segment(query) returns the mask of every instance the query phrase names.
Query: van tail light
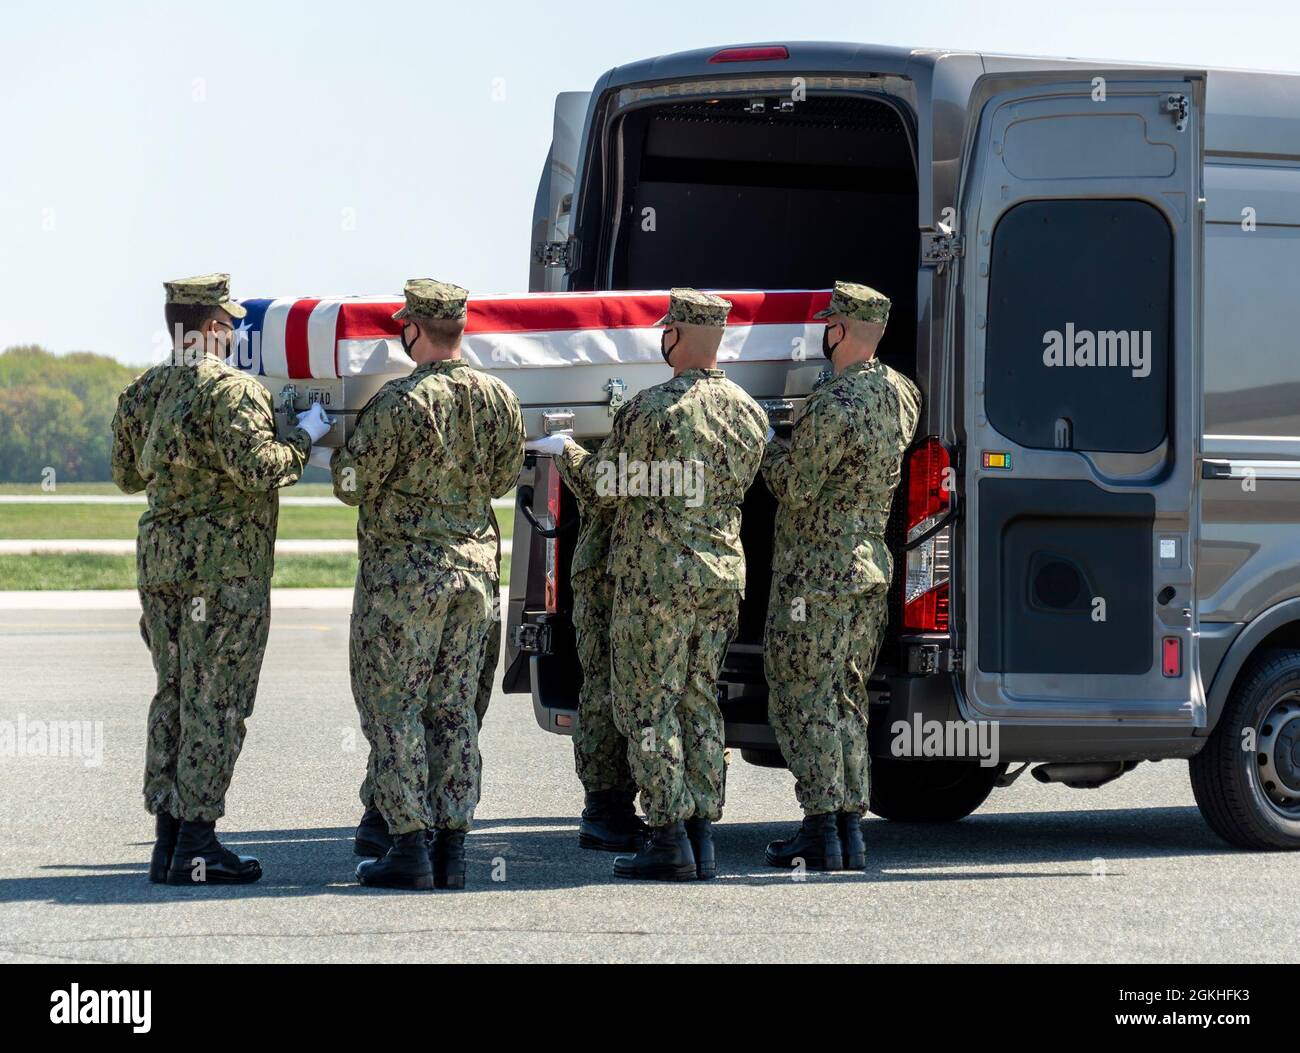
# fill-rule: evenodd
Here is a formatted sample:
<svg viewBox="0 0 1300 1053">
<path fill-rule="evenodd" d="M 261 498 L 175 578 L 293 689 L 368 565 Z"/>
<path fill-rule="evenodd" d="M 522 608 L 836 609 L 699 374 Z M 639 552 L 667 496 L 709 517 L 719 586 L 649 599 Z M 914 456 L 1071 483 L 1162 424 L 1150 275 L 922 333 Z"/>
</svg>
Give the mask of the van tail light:
<svg viewBox="0 0 1300 1053">
<path fill-rule="evenodd" d="M 903 582 L 903 625 L 906 630 L 932 632 L 947 632 L 949 628 L 951 554 L 951 527 L 945 526 L 925 541 L 906 551 L 906 564 Z M 909 454 L 907 465 L 907 542 L 911 543 L 933 529 L 951 507 L 953 478 L 948 450 L 936 437 L 928 437 Z"/>
<path fill-rule="evenodd" d="M 763 46 L 759 47 L 735 47 L 722 49 L 713 54 L 708 61 L 712 64 L 734 62 L 773 61 L 787 60 L 789 56 L 788 49 L 784 46 Z"/>
<path fill-rule="evenodd" d="M 544 540 L 545 565 L 545 609 L 548 614 L 556 614 L 559 608 L 559 570 L 560 556 L 559 541 L 558 537 Z M 546 515 L 544 521 L 545 529 L 552 530 L 560 523 L 561 505 L 561 488 L 559 472 L 548 459 L 546 475 Z"/>
</svg>

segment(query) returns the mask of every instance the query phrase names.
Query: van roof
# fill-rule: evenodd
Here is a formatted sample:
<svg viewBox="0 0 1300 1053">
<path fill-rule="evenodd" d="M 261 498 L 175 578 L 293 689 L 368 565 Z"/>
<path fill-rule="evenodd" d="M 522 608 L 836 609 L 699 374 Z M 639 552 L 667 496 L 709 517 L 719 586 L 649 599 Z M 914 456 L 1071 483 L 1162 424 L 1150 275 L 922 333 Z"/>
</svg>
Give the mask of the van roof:
<svg viewBox="0 0 1300 1053">
<path fill-rule="evenodd" d="M 908 48 L 846 42 L 770 41 L 757 43 L 728 44 L 658 56 L 619 66 L 607 72 L 597 85 L 597 92 L 634 85 L 705 77 L 770 76 L 788 70 L 817 74 L 874 73 L 906 77 L 920 81 L 932 79 L 938 66 L 952 61 L 961 67 L 957 81 L 989 73 L 1051 68 L 1205 70 L 1207 77 L 1205 149 L 1210 156 L 1300 159 L 1300 74 L 1271 72 L 1171 63 L 1129 62 L 1101 59 L 1036 57 L 940 48 Z M 778 61 L 709 62 L 720 51 L 731 48 L 786 47 L 790 58 Z"/>
<path fill-rule="evenodd" d="M 905 75 L 952 58 L 977 59 L 987 71 L 1049 65 L 1088 67 L 1204 69 L 1208 72 L 1247 74 L 1300 80 L 1300 73 L 1244 69 L 1232 67 L 1208 67 L 1186 62 L 1140 62 L 1072 56 L 1031 56 L 953 48 L 912 48 L 848 42 L 818 41 L 767 41 L 726 44 L 656 56 L 616 67 L 607 73 L 609 87 L 698 76 L 702 74 L 762 74 L 793 66 L 807 72 L 875 72 Z M 790 56 L 778 64 L 768 60 L 710 63 L 711 58 L 723 50 L 785 46 Z"/>
</svg>

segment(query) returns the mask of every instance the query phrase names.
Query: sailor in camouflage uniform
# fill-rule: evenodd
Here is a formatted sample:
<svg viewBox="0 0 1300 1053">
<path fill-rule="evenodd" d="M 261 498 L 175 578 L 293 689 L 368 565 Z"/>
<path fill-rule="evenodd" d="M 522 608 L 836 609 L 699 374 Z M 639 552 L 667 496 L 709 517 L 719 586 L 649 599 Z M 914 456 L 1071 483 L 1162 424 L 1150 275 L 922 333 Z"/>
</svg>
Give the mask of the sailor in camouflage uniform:
<svg viewBox="0 0 1300 1053">
<path fill-rule="evenodd" d="M 402 323 L 401 341 L 417 368 L 408 376 L 386 383 L 359 415 L 347 445 L 334 452 L 329 462 L 336 496 L 360 509 L 358 528 L 360 562 L 351 621 L 350 651 L 353 692 L 371 750 L 367 787 L 392 839 L 386 856 L 359 864 L 356 876 L 364 885 L 401 888 L 464 887 L 464 842 L 481 789 L 478 737 L 481 668 L 499 627 L 495 607 L 498 543 L 491 502 L 515 486 L 522 461 L 523 426 L 517 399 L 502 381 L 473 368 L 459 356 L 468 294 L 457 286 L 424 278 L 405 283 L 405 307 L 393 316 Z"/>
<path fill-rule="evenodd" d="M 582 522 L 571 566 L 573 601 L 572 618 L 582 676 L 577 724 L 572 735 L 576 771 L 584 790 L 584 807 L 579 826 L 579 844 L 582 848 L 605 851 L 637 851 L 647 828 L 635 813 L 636 784 L 627 761 L 628 741 L 616 723 L 611 680 L 610 631 L 615 583 L 607 566 L 615 506 L 599 501 L 587 474 L 571 469 L 569 460 L 556 460 L 556 468 L 578 501 Z"/>
<path fill-rule="evenodd" d="M 175 883 L 249 883 L 261 877 L 259 861 L 224 850 L 214 835 L 254 701 L 269 625 L 269 598 L 278 510 L 278 489 L 298 481 L 312 443 L 330 428 L 319 405 L 303 413 L 284 441 L 277 440 L 269 393 L 258 381 L 226 364 L 234 319 L 244 317 L 245 309 L 229 299 L 229 275 L 214 274 L 167 282 L 166 321 L 175 338 L 172 358 L 147 370 L 121 394 L 113 421 L 112 473 L 115 483 L 127 493 L 147 491 L 148 507 L 138 523 L 137 577 L 142 609 L 141 630 L 156 669 L 157 688 L 148 713 L 144 795 L 146 809 L 156 817 L 156 840 L 149 871 L 150 881 Z"/>
<path fill-rule="evenodd" d="M 710 826 L 722 813 L 725 776 L 723 722 L 716 696 L 717 675 L 736 626 L 745 577 L 744 553 L 740 543 L 740 505 L 760 466 L 768 423 L 758 405 L 715 366 L 731 303 L 719 297 L 689 289 L 673 289 L 660 349 L 674 371 L 673 379 L 639 393 L 614 420 L 611 433 L 595 454 L 557 436 L 530 444 L 563 460 L 567 474 L 584 476 L 600 501 L 616 506 L 608 564 L 615 581 L 611 628 L 612 684 L 616 718 L 628 737 L 628 759 L 651 830 L 636 856 L 615 858 L 614 873 L 621 877 L 678 880 L 716 874 Z"/>
<path fill-rule="evenodd" d="M 393 845 L 386 821 L 376 805 L 374 768 L 376 755 L 372 749 L 368 752 L 367 769 L 359 795 L 364 809 L 362 818 L 355 832 L 354 853 L 359 856 L 382 859 Z M 485 641 L 480 675 L 474 708 L 477 723 L 480 731 L 489 706 L 500 656 L 501 638 L 500 614 L 502 607 L 500 591 L 501 550 L 498 524 L 494 516 L 493 527 L 498 529 L 495 574 L 490 583 L 490 593 L 494 600 L 493 610 L 496 623 L 488 633 Z M 319 460 L 322 466 L 328 468 L 332 451 L 313 451 L 313 462 Z M 370 734 L 363 726 L 363 734 L 369 742 Z M 366 715 L 362 712 L 361 719 L 366 722 Z"/>
<path fill-rule="evenodd" d="M 770 441 L 762 466 L 764 480 L 778 500 L 771 595 L 765 634 L 765 671 L 769 689 L 768 713 L 782 751 L 796 780 L 796 796 L 806 816 L 796 836 L 767 846 L 767 863 L 787 868 L 800 858 L 808 869 L 863 869 L 866 857 L 860 822 L 868 804 L 867 682 L 877 657 L 885 624 L 892 562 L 884 534 L 904 452 L 912 440 L 919 418 L 920 394 L 912 382 L 874 357 L 888 318 L 890 300 L 867 286 L 837 281 L 828 308 L 816 316 L 827 320 L 822 349 L 834 365 L 834 377 L 809 396 L 789 443 Z"/>
</svg>

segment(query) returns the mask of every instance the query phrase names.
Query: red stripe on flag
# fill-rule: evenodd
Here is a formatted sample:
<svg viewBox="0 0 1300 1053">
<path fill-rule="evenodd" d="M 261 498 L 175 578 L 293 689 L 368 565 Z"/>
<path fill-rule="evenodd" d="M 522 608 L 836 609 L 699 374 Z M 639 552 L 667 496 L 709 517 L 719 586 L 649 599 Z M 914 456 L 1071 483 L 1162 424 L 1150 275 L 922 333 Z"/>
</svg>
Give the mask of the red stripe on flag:
<svg viewBox="0 0 1300 1053">
<path fill-rule="evenodd" d="M 532 294 L 515 298 L 469 299 L 466 331 L 473 334 L 530 332 L 560 330 L 640 328 L 651 327 L 667 312 L 668 296 L 662 293 L 614 292 L 596 295 Z M 801 290 L 797 291 L 760 291 L 724 293 L 733 304 L 729 324 L 801 324 L 811 321 L 814 313 L 829 304 L 830 290 Z M 381 303 L 342 303 L 338 317 L 337 334 L 338 340 L 397 336 L 401 325 L 390 317 L 403 303 L 397 300 Z"/>
<path fill-rule="evenodd" d="M 392 319 L 392 315 L 404 305 L 402 300 L 395 300 L 381 303 L 356 303 L 345 301 L 340 306 L 337 324 L 337 340 L 395 337 L 400 333 L 401 323 Z"/>
<path fill-rule="evenodd" d="M 307 378 L 312 377 L 308 340 L 308 322 L 314 308 L 320 303 L 320 299 L 299 299 L 292 305 L 286 319 L 285 334 L 286 370 L 290 379 Z"/>
</svg>

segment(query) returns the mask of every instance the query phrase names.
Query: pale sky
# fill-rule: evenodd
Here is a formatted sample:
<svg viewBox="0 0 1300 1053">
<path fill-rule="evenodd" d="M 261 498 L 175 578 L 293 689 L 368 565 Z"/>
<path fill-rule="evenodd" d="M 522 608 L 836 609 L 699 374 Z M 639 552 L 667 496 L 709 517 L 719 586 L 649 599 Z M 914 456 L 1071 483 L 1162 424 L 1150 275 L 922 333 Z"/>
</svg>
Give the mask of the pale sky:
<svg viewBox="0 0 1300 1053">
<path fill-rule="evenodd" d="M 236 296 L 397 293 L 408 276 L 434 276 L 482 292 L 526 291 L 529 231 L 535 188 L 550 136 L 552 99 L 559 90 L 587 90 L 614 65 L 681 50 L 761 41 L 832 40 L 1300 72 L 1300 16 L 1294 3 L 1236 2 L 932 2 L 713 0 L 434 3 L 231 0 L 210 4 L 107 2 L 0 2 L 0 143 L 0 348 L 31 341 L 56 351 L 95 350 L 132 363 L 148 363 L 161 318 L 162 280 L 215 270 L 230 271 Z"/>
</svg>

